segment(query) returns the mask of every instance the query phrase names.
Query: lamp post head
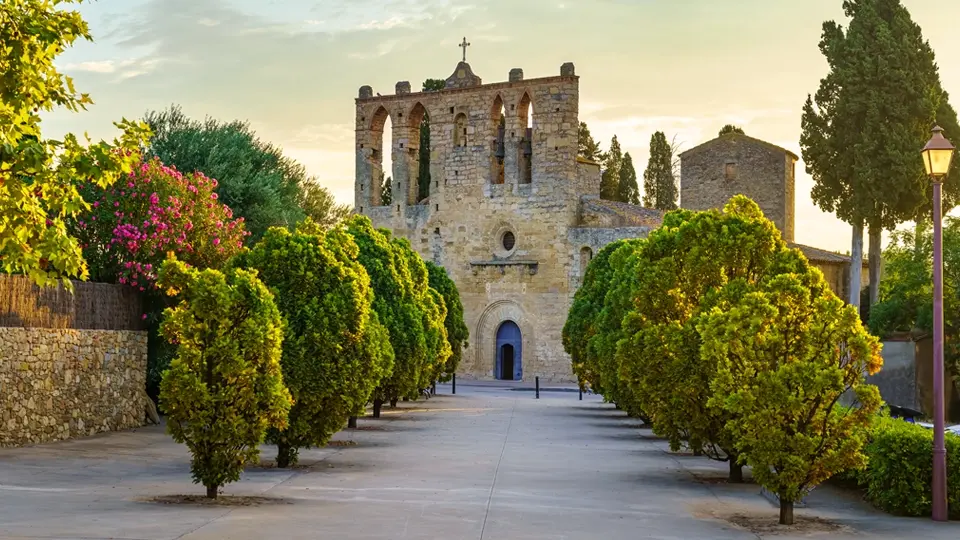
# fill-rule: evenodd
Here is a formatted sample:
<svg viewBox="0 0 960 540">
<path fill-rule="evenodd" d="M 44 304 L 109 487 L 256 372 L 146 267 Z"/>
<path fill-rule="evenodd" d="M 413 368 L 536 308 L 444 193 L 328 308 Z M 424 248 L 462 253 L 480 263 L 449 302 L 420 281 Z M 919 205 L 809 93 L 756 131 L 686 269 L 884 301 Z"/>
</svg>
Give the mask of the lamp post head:
<svg viewBox="0 0 960 540">
<path fill-rule="evenodd" d="M 955 148 L 953 144 L 943 136 L 943 129 L 936 125 L 933 129 L 933 135 L 922 151 L 924 166 L 927 174 L 936 180 L 940 180 L 949 172 Z"/>
</svg>

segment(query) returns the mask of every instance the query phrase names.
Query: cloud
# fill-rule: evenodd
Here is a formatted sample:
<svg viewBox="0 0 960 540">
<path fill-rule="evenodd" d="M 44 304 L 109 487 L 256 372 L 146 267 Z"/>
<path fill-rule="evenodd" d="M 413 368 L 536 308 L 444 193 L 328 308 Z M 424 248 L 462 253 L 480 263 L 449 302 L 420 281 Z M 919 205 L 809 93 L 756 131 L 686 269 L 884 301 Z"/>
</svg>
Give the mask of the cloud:
<svg viewBox="0 0 960 540">
<path fill-rule="evenodd" d="M 110 80 L 116 82 L 146 74 L 156 69 L 161 63 L 161 59 L 157 58 L 134 58 L 136 59 L 88 61 L 67 64 L 62 67 L 63 71 L 67 73 L 85 72 L 99 74 L 110 74 L 117 75 Z"/>
</svg>

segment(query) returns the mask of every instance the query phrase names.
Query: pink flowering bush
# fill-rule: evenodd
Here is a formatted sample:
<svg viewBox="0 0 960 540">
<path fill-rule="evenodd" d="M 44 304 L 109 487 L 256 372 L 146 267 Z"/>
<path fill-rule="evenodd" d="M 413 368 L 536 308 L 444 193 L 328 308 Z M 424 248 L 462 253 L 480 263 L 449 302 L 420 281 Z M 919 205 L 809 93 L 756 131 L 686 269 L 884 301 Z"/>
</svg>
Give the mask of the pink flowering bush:
<svg viewBox="0 0 960 540">
<path fill-rule="evenodd" d="M 231 209 L 217 200 L 217 181 L 199 173 L 184 174 L 153 159 L 136 165 L 131 173 L 105 190 L 92 184 L 81 187 L 84 199 L 91 205 L 90 211 L 79 216 L 73 224 L 74 233 L 81 243 L 84 256 L 88 262 L 92 280 L 122 283 L 144 292 L 156 288 L 157 273 L 162 262 L 171 254 L 178 259 L 198 268 L 218 268 L 241 249 L 247 235 L 242 218 L 234 219 Z"/>
</svg>

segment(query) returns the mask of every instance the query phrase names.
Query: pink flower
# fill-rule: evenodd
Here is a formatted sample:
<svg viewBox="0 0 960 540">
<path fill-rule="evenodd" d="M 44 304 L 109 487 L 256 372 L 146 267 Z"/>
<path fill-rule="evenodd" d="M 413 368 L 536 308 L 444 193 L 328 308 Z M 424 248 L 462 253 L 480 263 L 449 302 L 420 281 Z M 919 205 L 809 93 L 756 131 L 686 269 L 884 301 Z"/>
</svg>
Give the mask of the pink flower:
<svg viewBox="0 0 960 540">
<path fill-rule="evenodd" d="M 218 199 L 218 197 L 217 193 L 211 193 L 211 199 L 215 199 L 214 200 Z"/>
<path fill-rule="evenodd" d="M 114 207 L 119 207 L 119 205 L 120 205 L 118 201 L 115 201 L 114 203 Z"/>
<path fill-rule="evenodd" d="M 145 312 L 141 317 L 142 320 L 146 320 L 147 319 L 147 315 Z M 140 290 L 143 291 L 144 289 L 143 290 L 142 286 Z"/>
<path fill-rule="evenodd" d="M 220 239 L 218 238 L 214 238 L 213 243 L 214 246 L 216 246 L 220 244 Z"/>
<path fill-rule="evenodd" d="M 94 201 L 93 206 L 94 208 L 99 207 L 100 203 L 99 201 Z"/>
</svg>

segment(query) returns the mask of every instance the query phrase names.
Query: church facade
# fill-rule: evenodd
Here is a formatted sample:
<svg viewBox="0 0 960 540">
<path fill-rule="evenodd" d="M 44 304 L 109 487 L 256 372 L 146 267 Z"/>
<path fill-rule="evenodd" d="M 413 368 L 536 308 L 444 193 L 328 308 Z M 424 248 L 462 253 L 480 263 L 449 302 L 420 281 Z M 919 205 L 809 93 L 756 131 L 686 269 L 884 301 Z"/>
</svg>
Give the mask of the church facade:
<svg viewBox="0 0 960 540">
<path fill-rule="evenodd" d="M 558 75 L 526 80 L 521 69 L 510 70 L 507 81 L 485 85 L 464 60 L 438 92 L 411 92 L 410 82 L 397 82 L 394 95 L 375 95 L 371 86 L 361 86 L 356 103 L 356 156 L 355 211 L 369 217 L 376 226 L 408 239 L 421 256 L 445 268 L 459 288 L 470 339 L 457 375 L 462 378 L 514 380 L 574 381 L 569 358 L 562 348 L 561 333 L 572 298 L 593 255 L 606 244 L 622 238 L 644 237 L 662 222 L 661 211 L 599 199 L 601 166 L 577 157 L 579 82 L 573 63 L 562 64 Z M 429 190 L 420 187 L 420 126 L 429 117 Z M 384 152 L 392 156 L 391 204 L 382 192 Z M 392 148 L 383 148 L 384 128 L 388 116 L 392 126 Z"/>
</svg>

